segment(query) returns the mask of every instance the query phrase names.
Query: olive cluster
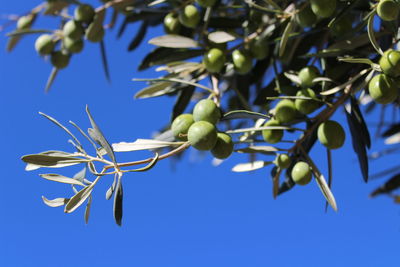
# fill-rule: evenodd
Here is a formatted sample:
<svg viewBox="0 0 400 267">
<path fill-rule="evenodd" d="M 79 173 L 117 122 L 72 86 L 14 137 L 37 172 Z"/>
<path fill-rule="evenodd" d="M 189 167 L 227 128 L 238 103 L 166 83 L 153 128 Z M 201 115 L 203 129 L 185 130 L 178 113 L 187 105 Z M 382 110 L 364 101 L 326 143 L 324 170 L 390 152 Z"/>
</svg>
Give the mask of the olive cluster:
<svg viewBox="0 0 400 267">
<path fill-rule="evenodd" d="M 399 90 L 398 81 L 400 74 L 400 52 L 395 50 L 389 49 L 380 57 L 379 64 L 383 73 L 377 75 L 370 80 L 368 88 L 370 96 L 378 103 L 383 104 L 387 104 L 391 103 L 396 100 L 399 94 Z"/>
<path fill-rule="evenodd" d="M 36 39 L 35 46 L 35 50 L 41 55 L 50 55 L 50 60 L 53 66 L 58 69 L 62 69 L 68 66 L 71 54 L 79 53 L 83 50 L 84 44 L 83 38 L 91 42 L 100 42 L 104 36 L 104 28 L 100 25 L 94 23 L 96 13 L 93 7 L 87 4 L 79 4 L 74 11 L 74 17 L 63 25 L 62 31 L 58 31 L 53 34 L 42 34 Z M 30 27 L 32 23 L 30 19 L 31 14 L 20 18 L 17 24 L 17 29 L 26 29 Z M 58 43 L 60 43 L 60 47 L 56 48 Z"/>
<path fill-rule="evenodd" d="M 176 138 L 183 141 L 189 141 L 192 146 L 197 149 L 203 151 L 211 150 L 213 156 L 220 159 L 224 159 L 230 156 L 233 151 L 233 142 L 231 136 L 226 133 L 217 131 L 216 125 L 221 116 L 220 110 L 212 100 L 207 99 L 203 99 L 196 104 L 192 114 L 186 113 L 187 114 L 182 114 L 175 118 L 171 126 L 171 130 Z"/>
<path fill-rule="evenodd" d="M 393 0 L 380 0 L 377 6 L 377 13 L 380 18 L 385 21 L 393 21 L 397 19 L 399 14 L 400 7 L 399 3 Z"/>
</svg>

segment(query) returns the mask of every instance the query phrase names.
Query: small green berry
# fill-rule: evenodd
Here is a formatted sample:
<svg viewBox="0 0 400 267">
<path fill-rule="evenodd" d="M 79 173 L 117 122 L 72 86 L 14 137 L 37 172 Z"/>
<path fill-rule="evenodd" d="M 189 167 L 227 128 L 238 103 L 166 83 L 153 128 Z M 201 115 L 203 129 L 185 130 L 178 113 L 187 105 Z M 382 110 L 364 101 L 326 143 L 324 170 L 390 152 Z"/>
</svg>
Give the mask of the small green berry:
<svg viewBox="0 0 400 267">
<path fill-rule="evenodd" d="M 377 7 L 377 13 L 380 18 L 385 21 L 393 21 L 397 19 L 399 12 L 400 7 L 398 3 L 392 0 L 380 0 Z"/>
<path fill-rule="evenodd" d="M 84 33 L 84 29 L 80 22 L 73 20 L 69 20 L 68 23 L 67 21 L 63 27 L 63 32 L 64 36 L 75 40 L 81 39 Z"/>
<path fill-rule="evenodd" d="M 313 26 L 317 21 L 317 17 L 313 12 L 310 5 L 307 5 L 301 10 L 297 13 L 295 17 L 296 21 L 300 26 L 304 28 Z"/>
<path fill-rule="evenodd" d="M 263 37 L 258 36 L 250 42 L 250 51 L 252 55 L 255 59 L 261 60 L 266 58 L 268 56 L 269 52 L 269 46 L 266 38 L 261 38 Z"/>
<path fill-rule="evenodd" d="M 100 42 L 103 40 L 105 32 L 103 26 L 96 23 L 90 23 L 86 31 L 85 37 L 88 41 L 93 42 L 95 43 Z"/>
<path fill-rule="evenodd" d="M 63 40 L 63 47 L 69 51 L 67 52 L 74 53 L 79 53 L 83 50 L 84 44 L 83 40 L 81 39 L 76 40 L 66 37 Z"/>
<path fill-rule="evenodd" d="M 174 137 L 180 140 L 187 140 L 187 137 L 183 135 L 187 135 L 187 133 L 190 127 L 194 122 L 193 115 L 191 114 L 181 114 L 175 118 L 171 126 L 171 129 L 173 133 Z"/>
<path fill-rule="evenodd" d="M 164 18 L 164 29 L 166 33 L 171 34 L 178 34 L 181 28 L 181 25 L 179 21 L 177 16 L 173 13 L 168 13 Z"/>
<path fill-rule="evenodd" d="M 312 176 L 311 169 L 307 162 L 299 161 L 294 166 L 291 172 L 291 176 L 293 181 L 297 184 L 302 185 L 306 185 L 311 182 Z"/>
<path fill-rule="evenodd" d="M 285 169 L 289 167 L 291 164 L 291 160 L 288 154 L 278 154 L 275 159 L 274 163 L 281 169 Z"/>
<path fill-rule="evenodd" d="M 233 142 L 231 136 L 225 133 L 219 132 L 217 135 L 217 140 L 215 146 L 212 148 L 211 152 L 214 157 L 220 159 L 225 159 L 229 157 L 232 154 L 233 150 Z"/>
<path fill-rule="evenodd" d="M 232 56 L 233 63 L 236 71 L 237 72 L 240 74 L 247 74 L 252 68 L 252 58 L 250 54 L 246 51 L 237 49 L 233 51 Z"/>
<path fill-rule="evenodd" d="M 36 39 L 35 46 L 35 50 L 41 55 L 45 55 L 50 54 L 53 50 L 55 46 L 55 43 L 53 39 L 53 36 L 48 34 L 42 34 Z"/>
<path fill-rule="evenodd" d="M 369 93 L 372 98 L 378 103 L 383 104 L 388 104 L 394 101 L 398 96 L 398 89 L 394 80 L 385 74 L 379 74 L 374 77 L 370 80 L 368 88 L 369 88 Z"/>
<path fill-rule="evenodd" d="M 93 19 L 95 15 L 95 11 L 93 7 L 91 5 L 87 4 L 81 4 L 76 7 L 74 11 L 74 19 L 77 21 L 86 23 L 90 23 Z"/>
<path fill-rule="evenodd" d="M 56 51 L 51 53 L 50 62 L 51 60 L 52 65 L 58 69 L 62 69 L 68 66 L 70 58 L 70 56 L 60 51 Z"/>
<path fill-rule="evenodd" d="M 223 51 L 217 48 L 213 48 L 206 52 L 206 53 L 203 58 L 203 63 L 205 67 L 209 72 L 213 73 L 221 71 L 224 65 L 226 60 L 225 55 Z"/>
<path fill-rule="evenodd" d="M 379 64 L 383 72 L 388 75 L 392 77 L 396 77 L 400 76 L 400 52 L 390 49 L 386 51 L 385 51 L 379 61 Z"/>
<path fill-rule="evenodd" d="M 297 113 L 296 109 L 295 104 L 292 100 L 286 99 L 282 99 L 284 100 L 279 101 L 275 109 L 275 117 L 279 123 L 288 123 L 292 122 L 295 118 Z"/>
<path fill-rule="evenodd" d="M 264 141 L 268 143 L 274 144 L 280 142 L 282 138 L 284 133 L 283 130 L 279 129 L 272 129 L 270 130 L 263 130 L 262 133 Z M 268 120 L 263 126 L 267 127 L 270 126 L 280 126 L 278 121 L 273 120 Z"/>
<path fill-rule="evenodd" d="M 317 68 L 313 66 L 309 66 L 302 68 L 298 74 L 298 76 L 300 80 L 300 84 L 303 88 L 312 87 L 313 85 L 313 80 L 319 76 L 319 72 Z"/>
<path fill-rule="evenodd" d="M 318 139 L 323 145 L 330 149 L 336 149 L 342 147 L 344 143 L 345 139 L 345 133 L 342 126 L 338 123 L 335 121 L 329 120 L 320 124 L 317 131 Z"/>
<path fill-rule="evenodd" d="M 190 28 L 194 28 L 199 24 L 200 20 L 200 14 L 198 9 L 193 5 L 186 5 L 184 9 L 179 15 L 179 19 L 180 23 L 186 27 Z"/>
<path fill-rule="evenodd" d="M 338 0 L 310 0 L 311 6 L 311 8 L 314 14 L 322 18 L 327 18 L 331 16 L 332 16 L 336 9 L 337 1 Z"/>
<path fill-rule="evenodd" d="M 30 15 L 23 16 L 18 19 L 17 24 L 17 29 L 20 30 L 29 29 L 33 23 L 34 17 L 32 14 L 28 14 Z"/>
<path fill-rule="evenodd" d="M 217 141 L 217 132 L 216 127 L 212 124 L 206 121 L 198 121 L 194 123 L 189 127 L 188 134 L 187 133 L 188 140 L 192 146 L 198 150 L 211 150 L 215 145 Z"/>
<path fill-rule="evenodd" d="M 320 102 L 316 101 L 317 100 L 305 99 L 296 99 L 295 102 L 295 106 L 298 111 L 305 115 L 309 114 L 313 112 L 320 107 Z M 296 95 L 296 96 L 303 97 L 307 97 L 315 99 L 317 98 L 315 92 L 310 88 L 304 88 L 306 89 L 299 90 Z"/>
<path fill-rule="evenodd" d="M 217 106 L 212 100 L 208 99 L 203 99 L 198 102 L 195 106 L 193 111 L 193 115 L 194 121 L 206 121 L 215 124 L 217 123 L 221 116 L 221 114 L 220 110 Z"/>
</svg>

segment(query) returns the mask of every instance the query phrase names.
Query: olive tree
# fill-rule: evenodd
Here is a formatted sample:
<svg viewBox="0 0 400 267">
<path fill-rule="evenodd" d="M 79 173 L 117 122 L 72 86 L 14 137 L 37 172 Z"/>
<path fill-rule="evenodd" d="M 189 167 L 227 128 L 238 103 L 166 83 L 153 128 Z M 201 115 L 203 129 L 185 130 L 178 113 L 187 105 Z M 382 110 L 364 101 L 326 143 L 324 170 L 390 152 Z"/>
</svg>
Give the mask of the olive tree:
<svg viewBox="0 0 400 267">
<path fill-rule="evenodd" d="M 264 168 L 269 170 L 273 183 L 272 193 L 274 197 L 289 191 L 296 185 L 305 186 L 314 178 L 328 204 L 336 211 L 337 205 L 331 190 L 332 175 L 331 150 L 340 149 L 347 136 L 341 124 L 347 123 L 350 129 L 349 136 L 358 159 L 362 177 L 367 183 L 369 175 L 368 150 L 372 141 L 363 115 L 376 107 L 385 112 L 389 107 L 398 113 L 400 80 L 400 53 L 397 49 L 400 3 L 393 0 L 370 1 L 366 0 L 142 0 L 119 0 L 103 1 L 96 6 L 73 0 L 47 0 L 11 21 L 14 28 L 8 34 L 8 51 L 12 50 L 25 35 L 36 34 L 35 50 L 43 57 L 49 58 L 53 67 L 45 88 L 49 90 L 60 69 L 68 67 L 70 61 L 79 56 L 87 42 L 98 43 L 101 49 L 105 75 L 109 78 L 105 45 L 103 38 L 112 28 L 119 27 L 118 36 L 123 35 L 127 27 L 140 22 L 137 33 L 128 45 L 128 50 L 132 51 L 140 45 L 148 29 L 158 26 L 164 27 L 164 34 L 152 37 L 148 43 L 157 47 L 142 58 L 138 71 L 155 67 L 165 75 L 147 80 L 148 86 L 138 91 L 134 97 L 138 99 L 164 96 L 176 98 L 170 122 L 159 126 L 160 133 L 152 139 L 139 139 L 132 143 L 125 142 L 109 144 L 87 107 L 86 110 L 91 126 L 86 132 L 73 122 L 68 127 L 46 114 L 41 114 L 69 134 L 75 152 L 51 150 L 22 157 L 28 171 L 44 168 L 61 168 L 80 164 L 84 169 L 71 178 L 56 173 L 40 174 L 44 179 L 72 185 L 73 197 L 51 199 L 43 198 L 44 203 L 52 207 L 63 206 L 66 213 L 70 213 L 86 202 L 85 220 L 88 221 L 93 189 L 107 174 L 115 177 L 106 194 L 107 199 L 114 198 L 114 216 L 117 224 L 121 225 L 123 193 L 121 177 L 127 173 L 149 171 L 161 160 L 178 156 L 190 147 L 200 151 L 208 151 L 220 162 L 238 152 L 251 154 L 249 161 L 232 167 L 233 172 L 246 172 Z M 400 186 L 400 175 L 395 168 L 383 172 L 389 179 L 370 195 L 386 194 L 400 203 L 400 197 L 392 192 Z M 400 142 L 399 123 L 394 119 L 378 130 L 389 145 Z M 116 153 L 147 150 L 154 156 L 137 161 L 117 162 Z M 328 174 L 323 174 L 318 167 L 323 159 L 313 159 L 308 155 L 314 146 L 325 146 L 327 152 Z M 37 29 L 34 22 L 45 16 L 55 16 L 61 22 L 48 29 Z M 335 121 L 330 118 L 340 108 L 346 114 L 346 122 Z M 190 102 L 194 102 L 194 108 L 189 110 Z"/>
</svg>

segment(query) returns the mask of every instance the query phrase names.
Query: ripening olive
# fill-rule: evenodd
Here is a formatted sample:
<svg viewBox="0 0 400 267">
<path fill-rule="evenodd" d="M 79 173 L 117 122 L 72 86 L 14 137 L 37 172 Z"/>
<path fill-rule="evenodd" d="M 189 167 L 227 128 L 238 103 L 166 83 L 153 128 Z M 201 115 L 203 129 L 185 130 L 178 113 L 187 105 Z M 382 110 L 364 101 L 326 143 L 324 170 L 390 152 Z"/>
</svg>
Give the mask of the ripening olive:
<svg viewBox="0 0 400 267">
<path fill-rule="evenodd" d="M 270 130 L 263 130 L 262 133 L 264 141 L 265 141 L 272 144 L 280 142 L 282 138 L 284 133 L 283 130 L 279 129 L 272 129 Z M 267 127 L 270 126 L 280 126 L 278 121 L 274 120 L 268 120 L 263 126 Z"/>
<path fill-rule="evenodd" d="M 399 10 L 400 8 L 398 3 L 392 0 L 380 0 L 377 7 L 377 13 L 380 18 L 385 21 L 392 21 L 397 19 L 399 12 Z"/>
<path fill-rule="evenodd" d="M 201 6 L 205 8 L 213 6 L 215 4 L 216 0 L 196 0 L 197 3 Z"/>
<path fill-rule="evenodd" d="M 219 132 L 217 135 L 217 140 L 215 145 L 212 149 L 211 152 L 214 157 L 220 159 L 225 159 L 229 157 L 232 153 L 233 151 L 233 142 L 231 136 L 225 133 Z"/>
<path fill-rule="evenodd" d="M 319 142 L 329 149 L 336 149 L 342 147 L 344 143 L 345 139 L 345 133 L 342 126 L 338 123 L 335 121 L 329 120 L 324 122 L 319 125 L 317 133 Z"/>
<path fill-rule="evenodd" d="M 302 185 L 306 185 L 311 182 L 312 176 L 312 175 L 310 167 L 308 163 L 302 161 L 298 161 L 294 166 L 291 172 L 291 176 L 293 181 L 297 184 Z"/>
<path fill-rule="evenodd" d="M 193 111 L 193 115 L 194 121 L 206 121 L 215 124 L 217 123 L 221 116 L 220 110 L 217 106 L 212 100 L 208 99 L 203 99 L 198 102 L 195 106 Z"/>
<path fill-rule="evenodd" d="M 313 66 L 309 66 L 302 68 L 298 74 L 298 76 L 300 80 L 300 85 L 305 88 L 314 86 L 313 85 L 313 80 L 319 76 L 319 72 L 317 68 Z"/>
<path fill-rule="evenodd" d="M 390 49 L 386 51 L 385 51 L 379 61 L 379 64 L 383 72 L 388 75 L 392 77 L 398 77 L 400 74 L 400 52 Z"/>
<path fill-rule="evenodd" d="M 269 52 L 269 46 L 266 38 L 261 38 L 263 37 L 258 36 L 250 42 L 250 51 L 253 57 L 259 60 L 265 59 L 268 56 Z"/>
<path fill-rule="evenodd" d="M 193 123 L 189 128 L 187 135 L 188 140 L 193 147 L 199 150 L 211 150 L 215 145 L 217 141 L 217 132 L 216 127 L 212 124 L 206 121 L 200 121 Z"/>
<path fill-rule="evenodd" d="M 84 43 L 82 39 L 75 40 L 67 37 L 66 36 L 63 40 L 63 47 L 69 51 L 67 52 L 74 53 L 80 53 L 83 49 Z"/>
<path fill-rule="evenodd" d="M 68 37 L 75 40 L 79 39 L 82 37 L 84 33 L 84 29 L 80 22 L 73 20 L 69 20 L 68 23 L 67 21 L 63 27 L 63 33 L 65 37 Z"/>
<path fill-rule="evenodd" d="M 317 21 L 317 17 L 313 12 L 310 5 L 307 5 L 301 10 L 297 13 L 295 17 L 296 21 L 300 26 L 304 28 L 313 26 Z"/>
<path fill-rule="evenodd" d="M 179 19 L 180 23 L 186 27 L 191 28 L 195 28 L 198 24 L 200 21 L 200 14 L 197 8 L 193 5 L 187 5 L 184 9 L 179 15 Z"/>
<path fill-rule="evenodd" d="M 252 58 L 250 54 L 246 51 L 242 50 L 234 50 L 232 53 L 232 58 L 235 69 L 239 74 L 247 74 L 252 68 Z"/>
<path fill-rule="evenodd" d="M 280 169 L 284 169 L 288 168 L 291 164 L 291 160 L 288 154 L 278 154 L 275 159 L 274 162 Z"/>
<path fill-rule="evenodd" d="M 100 42 L 103 40 L 105 32 L 103 26 L 92 22 L 88 27 L 86 30 L 85 38 L 89 41 L 92 42 L 97 43 L 95 42 Z"/>
<path fill-rule="evenodd" d="M 35 50 L 41 55 L 45 55 L 50 54 L 53 50 L 55 46 L 55 43 L 53 39 L 52 35 L 46 34 L 42 34 L 36 39 L 35 46 Z"/>
<path fill-rule="evenodd" d="M 91 5 L 87 4 L 81 4 L 76 7 L 74 11 L 74 19 L 77 21 L 86 23 L 90 23 L 93 19 L 95 15 L 95 11 L 93 7 Z"/>
<path fill-rule="evenodd" d="M 339 37 L 346 34 L 347 33 L 352 30 L 352 26 L 353 20 L 352 22 L 352 17 L 348 15 L 345 15 L 334 23 L 331 28 L 331 31 L 334 36 Z"/>
<path fill-rule="evenodd" d="M 17 24 L 17 29 L 21 30 L 25 29 L 29 29 L 31 26 L 33 22 L 34 16 L 32 14 L 28 14 L 30 15 L 23 16 L 18 19 Z"/>
<path fill-rule="evenodd" d="M 193 115 L 191 114 L 182 114 L 178 116 L 177 116 L 172 123 L 171 127 L 174 137 L 180 140 L 187 140 L 187 135 L 186 137 L 189 128 L 194 122 Z"/>
<path fill-rule="evenodd" d="M 177 15 L 176 15 L 173 13 L 168 13 L 164 18 L 164 29 L 166 33 L 171 34 L 178 34 L 180 30 L 181 26 L 180 22 L 179 21 Z"/>
<path fill-rule="evenodd" d="M 398 89 L 394 80 L 385 74 L 379 74 L 374 77 L 370 80 L 368 88 L 369 88 L 369 93 L 372 98 L 378 103 L 383 104 L 388 104 L 392 102 L 397 98 L 398 94 Z"/>
<path fill-rule="evenodd" d="M 295 104 L 292 100 L 288 99 L 287 99 L 280 100 L 275 109 L 275 117 L 278 122 L 283 123 L 288 123 L 292 122 L 295 118 L 297 113 L 296 109 Z"/>
<path fill-rule="evenodd" d="M 52 65 L 58 69 L 62 69 L 68 66 L 70 58 L 70 56 L 66 54 L 61 51 L 56 51 L 51 53 L 50 62 L 51 60 Z"/>
<path fill-rule="evenodd" d="M 320 102 L 316 101 L 317 100 L 305 99 L 296 99 L 295 102 L 295 106 L 298 111 L 305 115 L 309 114 L 313 112 L 320 107 Z M 296 95 L 296 96 L 303 97 L 309 97 L 315 99 L 316 99 L 316 95 L 314 91 L 310 88 L 304 88 L 306 89 L 299 90 Z"/>
<path fill-rule="evenodd" d="M 217 48 L 213 48 L 206 52 L 206 53 L 203 58 L 203 63 L 208 71 L 214 73 L 214 72 L 218 72 L 223 68 L 226 59 L 223 51 Z"/>
<path fill-rule="evenodd" d="M 314 14 L 322 18 L 327 18 L 331 16 L 332 16 L 336 9 L 337 0 L 310 0 L 311 6 L 311 8 Z"/>
</svg>

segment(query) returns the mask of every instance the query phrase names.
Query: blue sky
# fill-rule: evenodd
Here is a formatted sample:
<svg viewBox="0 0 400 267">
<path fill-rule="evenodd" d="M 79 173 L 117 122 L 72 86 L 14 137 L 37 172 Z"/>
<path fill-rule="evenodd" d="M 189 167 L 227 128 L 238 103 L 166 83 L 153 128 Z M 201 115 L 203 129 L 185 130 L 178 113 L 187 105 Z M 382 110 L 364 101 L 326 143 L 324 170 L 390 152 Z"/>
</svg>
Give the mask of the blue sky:
<svg viewBox="0 0 400 267">
<path fill-rule="evenodd" d="M 267 168 L 251 173 L 233 173 L 229 170 L 237 163 L 247 160 L 244 155 L 235 155 L 217 168 L 211 166 L 211 157 L 197 160 L 195 151 L 189 150 L 184 160 L 174 165 L 168 160 L 160 162 L 150 172 L 130 174 L 124 177 L 124 215 L 122 227 L 115 226 L 112 215 L 112 201 L 105 201 L 104 194 L 113 177 L 104 178 L 95 190 L 90 222 L 86 226 L 83 221 L 83 206 L 71 214 L 64 214 L 62 208 L 49 208 L 42 203 L 41 195 L 51 198 L 70 196 L 70 187 L 41 179 L 37 174 L 47 170 L 25 172 L 23 162 L 19 159 L 22 155 L 51 149 L 72 151 L 65 134 L 38 114 L 40 110 L 65 123 L 71 120 L 86 128 L 90 126 L 84 110 L 86 103 L 110 142 L 132 141 L 138 138 L 150 138 L 152 133 L 168 121 L 173 103 L 168 97 L 134 101 L 133 96 L 144 84 L 132 82 L 131 78 L 155 77 L 159 75 L 153 71 L 137 72 L 136 68 L 144 54 L 152 47 L 143 45 L 135 53 L 126 53 L 126 47 L 136 30 L 134 25 L 121 40 L 115 41 L 116 31 L 107 33 L 106 41 L 111 70 L 112 83 L 108 84 L 103 75 L 98 46 L 88 44 L 83 53 L 73 58 L 69 67 L 61 72 L 50 93 L 45 94 L 43 88 L 51 67 L 33 50 L 34 36 L 25 38 L 11 54 L 5 53 L 6 37 L 0 37 L 0 79 L 2 91 L 0 102 L 2 157 L 0 208 L 2 216 L 0 222 L 0 266 L 8 267 L 31 266 L 96 266 L 185 267 L 208 266 L 212 267 L 271 266 L 398 266 L 398 241 L 400 237 L 400 209 L 389 198 L 381 197 L 371 200 L 367 195 L 384 180 L 373 180 L 367 185 L 362 180 L 349 136 L 343 149 L 334 151 L 334 192 L 339 208 L 338 214 L 332 211 L 324 212 L 324 200 L 315 182 L 305 187 L 298 187 L 274 200 L 271 195 L 271 179 Z M 40 2 L 29 0 L 22 5 L 20 1 L 9 1 L 0 8 L 0 14 L 22 14 Z M 395 164 L 396 156 L 371 162 L 371 174 Z M 326 171 L 324 148 L 316 146 L 311 155 L 319 164 L 322 170 Z M 143 154 L 119 155 L 122 160 L 139 159 Z M 66 175 L 72 175 L 78 169 L 70 168 L 61 171 Z M 340 109 L 334 118 L 344 123 L 344 117 Z M 375 114 L 366 118 L 372 125 L 378 120 Z M 382 148 L 381 141 L 375 139 L 374 151 Z M 39 21 L 37 25 L 49 25 L 50 21 Z"/>
</svg>

